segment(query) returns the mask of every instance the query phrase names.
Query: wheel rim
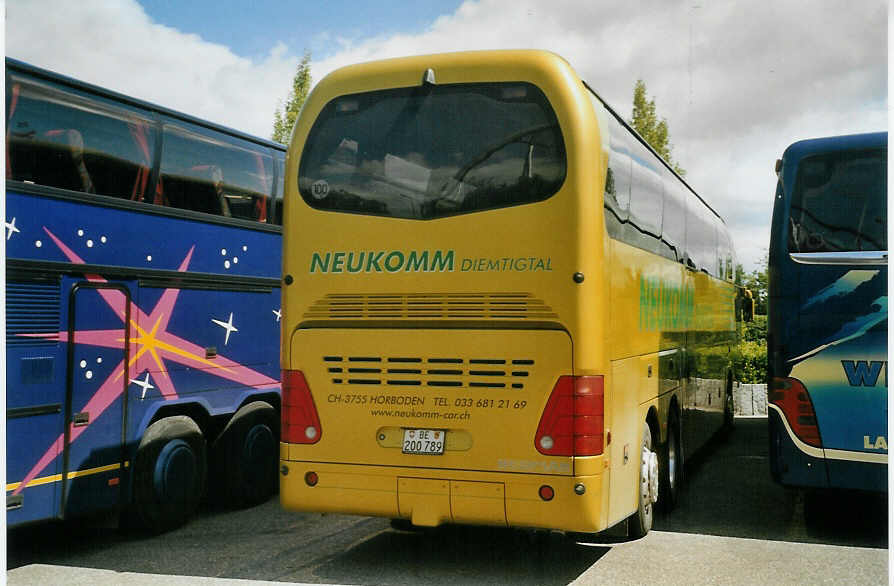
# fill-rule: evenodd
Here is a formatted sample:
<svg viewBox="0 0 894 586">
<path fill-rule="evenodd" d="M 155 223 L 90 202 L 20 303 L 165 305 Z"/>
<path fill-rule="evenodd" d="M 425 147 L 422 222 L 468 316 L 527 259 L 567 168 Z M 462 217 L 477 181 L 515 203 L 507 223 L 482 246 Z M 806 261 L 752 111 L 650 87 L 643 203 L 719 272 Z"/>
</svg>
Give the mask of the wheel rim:
<svg viewBox="0 0 894 586">
<path fill-rule="evenodd" d="M 644 433 L 641 458 L 640 483 L 640 495 L 642 507 L 647 516 L 651 516 L 651 507 L 658 499 L 658 460 L 657 455 L 651 449 L 651 438 L 648 428 Z"/>
<path fill-rule="evenodd" d="M 167 443 L 161 451 L 156 461 L 153 477 L 155 493 L 164 501 L 171 502 L 182 502 L 188 500 L 197 475 L 197 466 L 196 457 L 190 445 L 182 439 L 176 439 Z"/>
</svg>

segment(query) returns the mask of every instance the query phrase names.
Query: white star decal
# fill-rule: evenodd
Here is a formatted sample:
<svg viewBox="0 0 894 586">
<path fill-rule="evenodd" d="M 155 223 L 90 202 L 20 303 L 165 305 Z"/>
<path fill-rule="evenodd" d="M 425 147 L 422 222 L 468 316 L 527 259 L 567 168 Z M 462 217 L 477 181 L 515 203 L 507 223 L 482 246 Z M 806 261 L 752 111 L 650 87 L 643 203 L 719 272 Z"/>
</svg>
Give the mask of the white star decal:
<svg viewBox="0 0 894 586">
<path fill-rule="evenodd" d="M 280 322 L 281 318 L 281 310 L 272 310 L 276 317 L 276 322 Z"/>
<path fill-rule="evenodd" d="M 144 380 L 135 379 L 131 379 L 130 382 L 139 386 L 142 388 L 141 400 L 143 400 L 147 391 L 155 388 L 149 381 L 149 374 L 150 373 L 146 372 Z"/>
<path fill-rule="evenodd" d="M 20 233 L 20 231 L 15 225 L 16 219 L 14 216 L 10 222 L 5 222 L 5 226 L 8 231 L 6 240 L 7 239 L 8 241 L 13 233 Z"/>
<path fill-rule="evenodd" d="M 231 312 L 229 316 L 229 320 L 226 322 L 214 319 L 210 320 L 215 324 L 220 326 L 226 330 L 225 345 L 229 344 L 228 343 L 229 335 L 233 332 L 238 332 L 238 329 L 232 324 L 233 318 L 233 313 Z"/>
</svg>

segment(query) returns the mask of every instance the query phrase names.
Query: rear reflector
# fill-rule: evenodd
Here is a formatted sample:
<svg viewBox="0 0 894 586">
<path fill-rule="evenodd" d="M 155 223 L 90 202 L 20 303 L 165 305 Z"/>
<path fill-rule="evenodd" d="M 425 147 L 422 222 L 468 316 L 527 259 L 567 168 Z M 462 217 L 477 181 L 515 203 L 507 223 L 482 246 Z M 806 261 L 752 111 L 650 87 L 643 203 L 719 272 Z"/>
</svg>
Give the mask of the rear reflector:
<svg viewBox="0 0 894 586">
<path fill-rule="evenodd" d="M 791 429 L 800 440 L 809 445 L 817 447 L 822 446 L 815 413 L 810 396 L 805 386 L 797 379 L 789 377 L 774 377 L 771 382 L 771 386 L 769 399 L 771 403 L 779 407 L 785 416 Z"/>
<path fill-rule="evenodd" d="M 562 376 L 556 382 L 540 420 L 535 438 L 535 447 L 542 454 L 560 456 L 590 456 L 603 454 L 604 410 L 604 380 L 602 376 Z"/>
<path fill-rule="evenodd" d="M 303 373 L 298 370 L 282 370 L 282 441 L 286 443 L 303 444 L 312 444 L 318 442 L 322 434 L 319 418 L 311 393 Z"/>
</svg>

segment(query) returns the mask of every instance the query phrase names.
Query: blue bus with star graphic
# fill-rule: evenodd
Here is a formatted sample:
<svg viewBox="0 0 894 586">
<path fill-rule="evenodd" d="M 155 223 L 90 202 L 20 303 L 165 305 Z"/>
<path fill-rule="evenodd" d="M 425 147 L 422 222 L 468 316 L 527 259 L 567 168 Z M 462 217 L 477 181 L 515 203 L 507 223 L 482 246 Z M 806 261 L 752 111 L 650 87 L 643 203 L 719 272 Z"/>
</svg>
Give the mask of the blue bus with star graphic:
<svg viewBox="0 0 894 586">
<path fill-rule="evenodd" d="M 789 146 L 775 167 L 779 178 L 775 197 L 768 262 L 768 293 L 769 462 L 773 478 L 781 484 L 814 492 L 838 489 L 885 492 L 888 486 L 887 237 L 887 132 L 802 140 Z"/>
<path fill-rule="evenodd" d="M 129 512 L 151 530 L 162 531 L 183 523 L 205 496 L 232 507 L 263 502 L 276 491 L 280 400 L 278 351 L 280 311 L 281 231 L 284 155 L 283 146 L 8 59 L 6 63 L 6 272 L 7 522 L 12 526 L 115 509 Z"/>
</svg>

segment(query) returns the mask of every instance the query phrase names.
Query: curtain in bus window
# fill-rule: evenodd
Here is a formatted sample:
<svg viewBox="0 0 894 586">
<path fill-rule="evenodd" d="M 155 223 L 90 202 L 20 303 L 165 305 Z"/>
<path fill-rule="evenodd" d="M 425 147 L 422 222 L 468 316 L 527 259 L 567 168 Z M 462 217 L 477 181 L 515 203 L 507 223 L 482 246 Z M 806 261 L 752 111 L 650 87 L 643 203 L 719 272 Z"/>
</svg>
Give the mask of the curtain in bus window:
<svg viewBox="0 0 894 586">
<path fill-rule="evenodd" d="M 283 153 L 276 151 L 274 155 L 275 175 L 275 183 L 273 191 L 273 223 L 277 225 L 282 225 L 284 183 L 285 163 Z"/>
<path fill-rule="evenodd" d="M 161 176 L 166 204 L 172 207 L 228 217 L 257 221 L 266 221 L 267 200 L 271 191 L 270 179 L 272 175 L 273 161 L 266 148 L 237 138 L 211 132 L 196 126 L 165 124 L 163 134 L 163 148 L 161 166 Z"/>
<path fill-rule="evenodd" d="M 426 219 L 540 201 L 555 193 L 566 177 L 564 145 L 555 115 L 542 92 L 530 83 L 495 83 L 491 84 L 459 84 L 380 91 L 341 97 L 327 104 L 315 123 L 304 148 L 299 173 L 299 190 L 306 203 L 318 209 L 419 219 Z"/>
<path fill-rule="evenodd" d="M 144 127 L 143 134 L 147 144 L 151 144 L 153 131 L 148 121 L 140 119 L 136 113 L 89 95 L 60 88 L 51 84 L 22 78 L 17 79 L 13 83 L 20 87 L 14 109 L 10 108 L 7 135 L 8 163 L 7 172 L 10 179 L 65 189 L 122 198 L 130 198 L 143 168 L 147 166 L 147 154 L 131 132 L 130 126 L 136 119 Z"/>
<path fill-rule="evenodd" d="M 130 199 L 133 201 L 142 201 L 145 194 L 150 171 L 151 159 L 151 152 L 147 138 L 147 133 L 149 129 L 148 124 L 134 117 L 128 125 L 131 135 L 143 158 L 142 163 L 139 168 Z"/>
<path fill-rule="evenodd" d="M 885 150 L 835 152 L 807 157 L 800 163 L 791 205 L 789 247 L 792 252 L 887 251 L 887 171 Z"/>
</svg>

